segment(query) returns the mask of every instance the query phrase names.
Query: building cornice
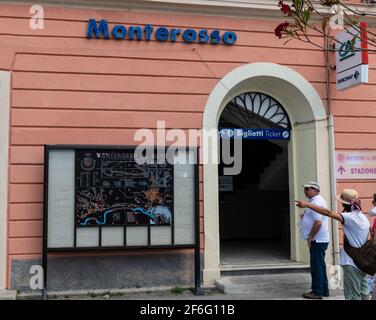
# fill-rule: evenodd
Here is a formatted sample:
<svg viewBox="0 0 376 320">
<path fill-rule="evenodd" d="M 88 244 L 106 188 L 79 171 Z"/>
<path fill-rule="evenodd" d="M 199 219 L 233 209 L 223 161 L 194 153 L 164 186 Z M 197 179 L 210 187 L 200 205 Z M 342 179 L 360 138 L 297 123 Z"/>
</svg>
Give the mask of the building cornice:
<svg viewBox="0 0 376 320">
<path fill-rule="evenodd" d="M 57 7 L 88 8 L 95 9 L 118 10 L 134 10 L 154 12 L 166 12 L 184 14 L 203 15 L 222 16 L 242 18 L 248 18 L 271 19 L 283 20 L 287 18 L 283 16 L 278 5 L 278 0 L 40 0 L 36 3 L 35 1 L 16 0 L 11 1 L 7 0 L 0 0 L 0 4 L 20 4 L 32 6 L 36 4 Z M 376 26 L 376 6 L 362 3 L 348 3 L 349 7 L 366 13 L 369 16 L 361 17 L 361 21 L 367 22 L 369 25 Z M 329 8 L 321 5 L 319 0 L 311 0 L 317 3 L 317 10 L 321 12 L 328 12 Z M 286 3 L 292 2 L 288 0 L 285 0 Z"/>
<path fill-rule="evenodd" d="M 36 4 L 57 7 L 91 8 L 96 9 L 119 10 L 137 10 L 157 12 L 166 12 L 186 14 L 208 15 L 236 17 L 253 18 L 281 18 L 281 14 L 277 5 L 277 0 L 256 0 L 252 1 L 246 0 L 229 1 L 221 0 L 188 0 L 184 1 L 180 0 L 76 0 L 39 0 L 36 2 L 17 0 L 10 1 L 4 0 L 0 0 L 0 3 L 32 5 Z"/>
</svg>

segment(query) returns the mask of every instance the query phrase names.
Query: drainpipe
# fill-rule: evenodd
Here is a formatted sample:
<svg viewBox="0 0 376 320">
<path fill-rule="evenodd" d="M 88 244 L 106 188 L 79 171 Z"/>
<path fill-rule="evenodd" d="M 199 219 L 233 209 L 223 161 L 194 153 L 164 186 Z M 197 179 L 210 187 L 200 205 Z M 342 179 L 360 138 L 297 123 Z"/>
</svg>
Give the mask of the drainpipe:
<svg viewBox="0 0 376 320">
<path fill-rule="evenodd" d="M 336 189 L 336 174 L 335 153 L 334 134 L 333 117 L 332 113 L 329 113 L 328 118 L 329 143 L 329 150 L 330 172 L 330 181 L 331 203 L 331 211 L 337 212 Z M 333 264 L 338 266 L 339 262 L 339 251 L 340 253 L 339 243 L 338 220 L 332 219 L 332 226 L 333 248 Z"/>
<path fill-rule="evenodd" d="M 329 51 L 330 51 L 329 44 L 329 37 L 325 36 L 324 48 L 326 71 L 326 91 L 327 95 L 328 115 L 328 126 L 329 148 L 329 159 L 330 181 L 331 207 L 331 211 L 337 212 L 336 191 L 336 172 L 335 153 L 334 130 L 334 124 L 331 103 L 330 76 Z M 338 266 L 339 262 L 339 242 L 338 225 L 338 221 L 332 218 L 332 232 L 333 244 L 332 248 L 333 256 L 333 264 Z"/>
</svg>

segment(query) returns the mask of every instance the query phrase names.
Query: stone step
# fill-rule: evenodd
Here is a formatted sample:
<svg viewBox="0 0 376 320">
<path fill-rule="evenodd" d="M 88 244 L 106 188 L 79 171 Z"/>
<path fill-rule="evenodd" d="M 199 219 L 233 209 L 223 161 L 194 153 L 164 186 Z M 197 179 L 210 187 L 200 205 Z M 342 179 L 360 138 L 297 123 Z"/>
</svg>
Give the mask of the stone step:
<svg viewBox="0 0 376 320">
<path fill-rule="evenodd" d="M 256 275 L 234 276 L 226 276 L 216 281 L 216 285 L 217 289 L 226 294 L 241 293 L 248 293 L 261 290 L 265 291 L 274 290 L 289 290 L 294 289 L 299 291 L 297 292 L 305 292 L 310 286 L 310 280 L 311 282 L 310 274 L 304 273 L 296 273 L 292 274 L 260 274 Z"/>
<path fill-rule="evenodd" d="M 221 266 L 221 276 L 235 276 L 248 275 L 271 274 L 294 273 L 310 273 L 310 269 L 309 265 L 299 263 L 295 263 L 285 263 L 269 265 L 263 265 L 265 264 L 259 265 L 229 265 L 229 264 Z"/>
<path fill-rule="evenodd" d="M 297 272 L 293 273 L 265 274 L 260 274 L 237 276 L 226 276 L 216 281 L 216 288 L 225 294 L 232 296 L 244 297 L 245 299 L 256 300 L 275 300 L 273 299 L 282 300 L 291 299 L 298 300 L 303 299 L 302 294 L 311 290 L 311 280 L 310 273 L 304 272 Z M 330 290 L 330 297 L 324 299 L 335 300 L 342 300 L 344 299 L 342 290 Z"/>
<path fill-rule="evenodd" d="M 0 300 L 16 300 L 17 295 L 17 291 L 15 290 L 0 290 Z"/>
</svg>

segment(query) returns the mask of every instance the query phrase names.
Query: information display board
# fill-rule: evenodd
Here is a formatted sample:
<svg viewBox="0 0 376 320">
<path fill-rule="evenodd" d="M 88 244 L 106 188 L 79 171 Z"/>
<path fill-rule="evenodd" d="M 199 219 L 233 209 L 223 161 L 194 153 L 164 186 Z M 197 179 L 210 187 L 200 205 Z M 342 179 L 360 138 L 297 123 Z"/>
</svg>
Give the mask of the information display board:
<svg viewBox="0 0 376 320">
<path fill-rule="evenodd" d="M 202 294 L 200 274 L 200 236 L 199 213 L 199 186 L 198 153 L 196 148 L 181 147 L 177 150 L 168 153 L 166 147 L 164 152 L 168 161 L 159 162 L 160 148 L 154 147 L 155 156 L 154 161 L 141 164 L 134 157 L 136 147 L 113 146 L 45 145 L 44 186 L 43 262 L 44 275 L 43 280 L 44 287 L 42 298 L 47 300 L 48 275 L 48 252 L 61 253 L 80 251 L 117 250 L 133 249 L 186 248 L 194 249 L 195 271 L 195 294 Z"/>
<path fill-rule="evenodd" d="M 195 235 L 195 224 L 198 204 L 197 193 L 197 149 L 183 148 L 171 156 L 169 161 L 159 162 L 157 158 L 160 151 L 155 152 L 154 161 L 141 164 L 134 157 L 136 147 L 95 146 L 46 146 L 46 157 L 45 214 L 47 242 L 47 251 L 57 251 L 75 249 L 93 249 L 153 247 L 158 246 L 168 247 L 185 246 L 192 247 L 196 244 Z"/>
</svg>

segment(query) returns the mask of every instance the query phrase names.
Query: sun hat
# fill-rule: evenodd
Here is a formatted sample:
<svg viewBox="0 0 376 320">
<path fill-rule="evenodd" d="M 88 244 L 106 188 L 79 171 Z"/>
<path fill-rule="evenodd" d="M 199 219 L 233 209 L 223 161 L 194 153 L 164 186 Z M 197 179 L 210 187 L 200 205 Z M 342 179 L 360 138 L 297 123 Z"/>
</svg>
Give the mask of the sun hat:
<svg viewBox="0 0 376 320">
<path fill-rule="evenodd" d="M 357 200 L 358 198 L 358 193 L 356 190 L 352 189 L 344 189 L 341 194 L 337 195 L 337 197 L 336 197 L 338 201 L 344 204 L 351 204 L 351 201 Z"/>
<path fill-rule="evenodd" d="M 320 187 L 318 183 L 314 181 L 309 181 L 309 182 L 303 185 L 302 186 L 302 187 L 307 188 L 313 188 L 319 191 L 320 191 Z"/>
</svg>

